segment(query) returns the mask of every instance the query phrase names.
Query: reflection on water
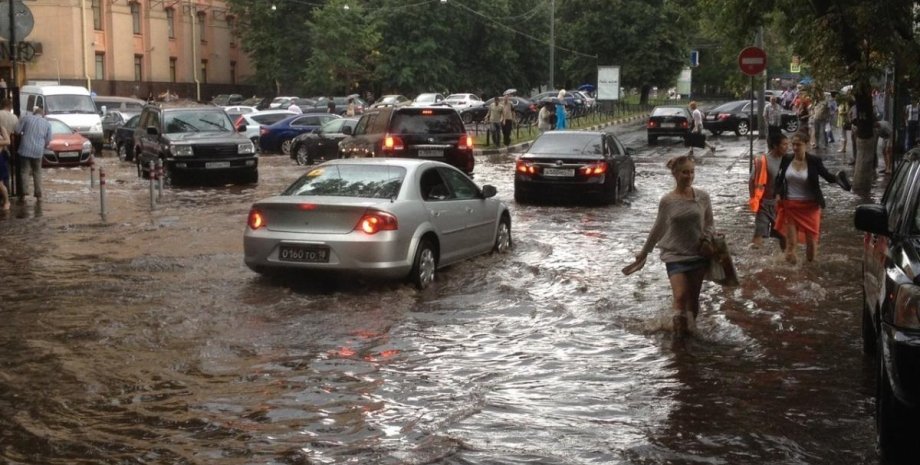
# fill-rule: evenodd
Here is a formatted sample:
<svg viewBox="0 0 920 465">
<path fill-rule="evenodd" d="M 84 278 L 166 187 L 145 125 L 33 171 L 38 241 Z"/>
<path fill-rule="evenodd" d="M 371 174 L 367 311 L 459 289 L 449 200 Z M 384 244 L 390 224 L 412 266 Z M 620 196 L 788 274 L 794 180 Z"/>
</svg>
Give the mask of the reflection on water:
<svg viewBox="0 0 920 465">
<path fill-rule="evenodd" d="M 30 203 L 0 221 L 0 360 L 0 461 L 12 463 L 155 463 L 170 464 L 443 463 L 447 464 L 874 463 L 871 369 L 859 354 L 859 240 L 848 216 L 860 199 L 830 188 L 818 264 L 789 266 L 774 248 L 746 249 L 754 221 L 745 207 L 747 165 L 726 149 L 697 167 L 697 185 L 712 193 L 717 225 L 730 242 L 743 285 L 733 289 L 705 284 L 696 336 L 675 345 L 668 330 L 671 293 L 657 253 L 642 271 L 625 278 L 619 271 L 638 250 L 653 221 L 658 198 L 673 185 L 662 156 L 678 147 L 661 146 L 638 158 L 638 192 L 621 205 L 602 207 L 513 205 L 510 162 L 500 157 L 478 159 L 476 182 L 494 184 L 512 209 L 515 248 L 511 256 L 487 256 L 443 270 L 434 288 L 421 292 L 397 283 L 303 274 L 263 279 L 242 265 L 241 235 L 250 202 L 283 190 L 302 171 L 284 157 L 262 157 L 259 186 L 171 189 L 151 212 L 146 188 L 129 164 L 103 158 L 109 178 L 108 222 L 99 222 L 98 201 L 79 170 L 50 171 L 46 176 L 47 204 L 36 211 Z M 628 144 L 645 137 L 639 132 L 626 136 Z"/>
</svg>

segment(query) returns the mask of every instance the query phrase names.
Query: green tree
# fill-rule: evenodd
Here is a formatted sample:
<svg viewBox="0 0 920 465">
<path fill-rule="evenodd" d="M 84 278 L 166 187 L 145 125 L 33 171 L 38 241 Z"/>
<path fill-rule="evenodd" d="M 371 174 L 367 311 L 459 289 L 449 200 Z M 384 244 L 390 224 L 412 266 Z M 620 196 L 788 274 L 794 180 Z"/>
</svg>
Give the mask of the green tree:
<svg viewBox="0 0 920 465">
<path fill-rule="evenodd" d="M 332 94 L 348 94 L 359 91 L 362 87 L 366 87 L 373 76 L 380 55 L 378 50 L 381 44 L 380 24 L 367 14 L 361 5 L 347 0 L 331 0 L 322 7 L 314 10 L 313 18 L 306 22 L 312 48 L 312 53 L 306 61 L 307 64 L 303 78 L 305 87 L 313 93 Z"/>
<path fill-rule="evenodd" d="M 561 67 L 566 85 L 571 86 L 583 82 L 595 82 L 598 65 L 619 65 L 621 69 L 621 82 L 623 86 L 641 88 L 641 102 L 647 102 L 650 89 L 654 86 L 668 87 L 674 84 L 682 68 L 688 63 L 689 49 L 688 39 L 693 23 L 688 16 L 683 14 L 681 5 L 670 0 L 584 0 L 563 3 L 557 16 L 557 43 L 571 51 L 562 50 Z"/>
</svg>

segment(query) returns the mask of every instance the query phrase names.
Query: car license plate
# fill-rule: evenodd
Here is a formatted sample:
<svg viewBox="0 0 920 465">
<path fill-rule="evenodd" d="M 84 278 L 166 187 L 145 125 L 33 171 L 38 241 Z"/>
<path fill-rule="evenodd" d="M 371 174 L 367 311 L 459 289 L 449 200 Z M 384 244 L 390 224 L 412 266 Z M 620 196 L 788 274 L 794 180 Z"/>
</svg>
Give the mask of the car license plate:
<svg viewBox="0 0 920 465">
<path fill-rule="evenodd" d="M 59 154 L 59 158 L 77 158 L 80 156 L 80 152 L 70 151 L 72 152 L 60 152 Z"/>
<path fill-rule="evenodd" d="M 283 245 L 279 247 L 279 259 L 282 261 L 297 262 L 320 263 L 329 263 L 329 248 L 324 246 L 285 246 Z"/>
<path fill-rule="evenodd" d="M 443 150 L 429 149 L 421 149 L 417 151 L 420 158 L 439 158 L 443 157 Z"/>
<path fill-rule="evenodd" d="M 673 128 L 676 126 L 675 123 L 662 123 L 661 126 L 661 128 Z"/>
<path fill-rule="evenodd" d="M 560 177 L 574 177 L 575 173 L 574 169 L 545 168 L 543 171 L 543 176 Z"/>
<path fill-rule="evenodd" d="M 206 162 L 205 164 L 205 168 L 209 169 L 220 168 L 228 168 L 232 165 L 231 164 L 230 162 Z"/>
</svg>

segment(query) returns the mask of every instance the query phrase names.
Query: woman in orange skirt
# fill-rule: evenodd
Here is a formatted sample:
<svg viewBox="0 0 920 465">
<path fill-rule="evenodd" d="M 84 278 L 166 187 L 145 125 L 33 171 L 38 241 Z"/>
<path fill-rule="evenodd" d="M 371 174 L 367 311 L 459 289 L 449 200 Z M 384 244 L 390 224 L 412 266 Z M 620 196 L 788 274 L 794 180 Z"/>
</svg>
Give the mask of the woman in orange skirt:
<svg viewBox="0 0 920 465">
<path fill-rule="evenodd" d="M 776 203 L 776 219 L 774 229 L 786 237 L 785 259 L 792 264 L 797 262 L 797 244 L 802 243 L 806 244 L 806 261 L 814 261 L 817 250 L 817 244 L 820 233 L 821 209 L 825 208 L 825 202 L 819 182 L 819 176 L 831 183 L 839 183 L 838 176 L 833 175 L 828 171 L 819 157 L 806 153 L 808 137 L 799 132 L 792 137 L 793 156 L 785 156 L 781 162 L 775 182 Z"/>
</svg>

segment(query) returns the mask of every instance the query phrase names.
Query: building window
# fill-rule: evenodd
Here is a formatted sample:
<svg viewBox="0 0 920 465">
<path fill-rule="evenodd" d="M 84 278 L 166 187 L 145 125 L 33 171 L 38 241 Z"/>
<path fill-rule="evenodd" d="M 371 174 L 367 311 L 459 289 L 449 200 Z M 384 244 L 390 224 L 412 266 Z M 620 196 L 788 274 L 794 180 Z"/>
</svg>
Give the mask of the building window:
<svg viewBox="0 0 920 465">
<path fill-rule="evenodd" d="M 104 53 L 97 53 L 95 56 L 95 79 L 100 80 L 105 80 L 105 57 Z"/>
<path fill-rule="evenodd" d="M 237 64 L 236 61 L 230 61 L 230 80 L 231 84 L 236 84 L 236 68 Z"/>
<path fill-rule="evenodd" d="M 103 20 L 101 0 L 92 0 L 92 5 L 93 19 L 94 29 L 99 31 L 103 30 Z"/>
<path fill-rule="evenodd" d="M 206 33 L 206 14 L 202 12 L 198 14 L 197 18 L 198 24 L 198 31 L 200 40 L 203 44 L 207 42 L 205 35 Z"/>
<path fill-rule="evenodd" d="M 142 33 L 141 28 L 141 13 L 140 4 L 133 1 L 130 5 L 130 10 L 132 18 L 133 32 L 136 36 Z"/>
<path fill-rule="evenodd" d="M 170 82 L 177 82 L 177 58 L 173 57 L 170 57 L 169 62 L 169 70 Z"/>
<path fill-rule="evenodd" d="M 175 38 L 175 10 L 171 8 L 166 9 L 167 26 L 168 38 L 173 39 Z"/>
<path fill-rule="evenodd" d="M 143 81 L 143 55 L 134 55 L 134 69 L 135 81 Z"/>
<path fill-rule="evenodd" d="M 205 83 L 207 83 L 207 67 L 208 61 L 206 60 L 201 60 L 201 71 L 200 82 Z"/>
</svg>

